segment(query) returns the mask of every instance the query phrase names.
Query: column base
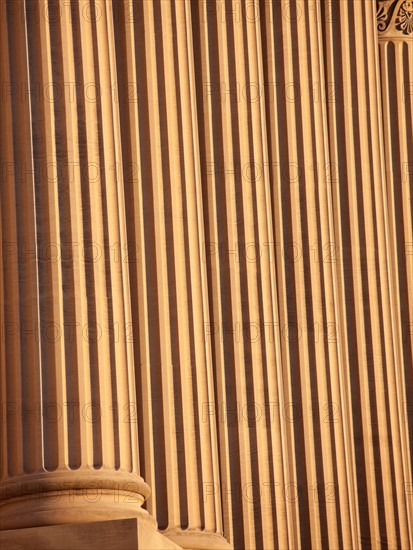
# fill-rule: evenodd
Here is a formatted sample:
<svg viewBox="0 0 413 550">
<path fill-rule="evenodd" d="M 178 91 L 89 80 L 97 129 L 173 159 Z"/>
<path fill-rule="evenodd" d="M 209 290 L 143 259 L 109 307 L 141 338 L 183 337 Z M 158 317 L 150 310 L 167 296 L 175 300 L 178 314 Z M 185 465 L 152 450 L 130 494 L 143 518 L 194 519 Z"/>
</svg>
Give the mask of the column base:
<svg viewBox="0 0 413 550">
<path fill-rule="evenodd" d="M 81 550 L 181 550 L 181 547 L 158 532 L 152 525 L 138 518 L 128 518 L 116 520 L 94 522 L 88 523 L 59 525 L 2 531 L 0 533 L 0 547 L 4 550 L 72 550 L 76 548 Z"/>
<path fill-rule="evenodd" d="M 184 549 L 187 550 L 233 550 L 233 546 L 221 535 L 205 531 L 193 530 L 167 529 L 161 533 Z"/>
<path fill-rule="evenodd" d="M 1 483 L 0 514 L 0 530 L 7 530 L 77 523 L 87 523 L 136 517 L 148 523 L 156 530 L 156 521 L 141 506 L 151 491 L 140 476 L 127 472 L 108 471 L 103 469 L 96 471 L 59 471 L 48 473 L 27 475 Z"/>
</svg>

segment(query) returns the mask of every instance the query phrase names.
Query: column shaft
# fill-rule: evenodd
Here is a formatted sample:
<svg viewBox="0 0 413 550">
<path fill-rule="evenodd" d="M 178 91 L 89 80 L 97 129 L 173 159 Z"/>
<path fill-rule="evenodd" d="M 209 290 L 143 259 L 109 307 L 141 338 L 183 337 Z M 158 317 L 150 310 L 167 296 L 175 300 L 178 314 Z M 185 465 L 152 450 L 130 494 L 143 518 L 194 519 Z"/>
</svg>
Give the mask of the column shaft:
<svg viewBox="0 0 413 550">
<path fill-rule="evenodd" d="M 140 515 L 150 517 L 141 507 L 150 490 L 139 474 L 133 351 L 125 336 L 131 321 L 127 268 L 114 254 L 114 246 L 123 250 L 125 217 L 118 115 L 112 100 L 112 83 L 116 81 L 110 2 L 73 2 L 52 19 L 46 2 L 28 2 L 2 3 L 2 79 L 10 84 L 11 92 L 1 106 L 8 128 L 7 142 L 2 149 L 2 164 L 10 166 L 1 187 L 2 231 L 6 254 L 3 258 L 4 276 L 2 283 L 4 309 L 2 315 L 8 328 L 2 358 L 2 396 L 6 402 L 6 418 L 2 423 L 1 504 L 2 529 Z"/>
<path fill-rule="evenodd" d="M 265 20 L 265 44 L 266 52 L 265 75 L 267 86 L 266 106 L 274 225 L 275 263 L 278 284 L 280 325 L 282 332 L 282 355 L 289 398 L 295 409 L 295 417 L 290 420 L 290 444 L 295 451 L 291 459 L 300 491 L 298 504 L 300 523 L 296 522 L 296 537 L 300 540 L 311 540 L 313 545 L 327 544 L 340 547 L 351 547 L 356 539 L 356 515 L 353 490 L 354 481 L 351 431 L 342 419 L 349 407 L 347 366 L 341 357 L 340 344 L 343 334 L 340 327 L 337 297 L 337 284 L 334 267 L 340 257 L 334 237 L 331 201 L 331 185 L 337 176 L 329 157 L 325 106 L 332 91 L 326 83 L 323 70 L 322 33 L 318 3 L 298 2 L 294 9 L 286 9 L 285 2 L 269 6 Z"/>
<path fill-rule="evenodd" d="M 412 407 L 410 397 L 413 393 L 413 247 L 412 243 L 413 221 L 411 205 L 413 192 L 413 165 L 411 159 L 411 152 L 413 148 L 413 27 L 403 27 L 398 24 L 399 17 L 407 5 L 396 2 L 392 7 L 396 9 L 385 25 L 378 22 L 379 50 L 385 162 L 385 187 L 383 191 L 385 222 L 385 236 L 391 312 L 391 329 L 394 348 L 394 371 L 389 373 L 395 394 L 392 411 L 392 429 L 397 431 L 393 448 L 397 480 L 397 507 L 401 523 L 400 536 L 401 544 L 408 546 L 408 541 L 413 539 L 413 501 L 411 497 L 412 477 L 412 458 L 411 443 L 413 436 Z M 411 19 L 413 15 L 413 7 L 411 5 L 409 14 Z"/>
<path fill-rule="evenodd" d="M 142 396 L 141 409 L 142 426 L 140 443 L 144 474 L 153 489 L 147 506 L 166 535 L 183 547 L 198 548 L 227 547 L 223 533 L 219 483 L 219 470 L 215 421 L 206 412 L 214 403 L 211 348 L 204 338 L 204 326 L 208 319 L 208 294 L 205 269 L 202 259 L 203 220 L 194 81 L 194 64 L 192 54 L 192 28 L 190 2 L 164 0 L 133 5 L 133 24 L 127 16 L 126 4 L 119 4 L 116 18 L 122 128 L 124 171 L 138 168 L 136 180 L 125 181 L 128 241 L 139 253 L 139 264 L 130 264 L 134 325 L 139 329 L 135 353 L 138 394 Z M 136 92 L 137 102 L 131 101 L 131 93 Z M 138 85 L 135 91 L 129 88 L 135 81 Z"/>
<path fill-rule="evenodd" d="M 206 232 L 205 253 L 210 293 L 210 323 L 205 335 L 212 342 L 217 392 L 216 417 L 218 421 L 222 480 L 220 489 L 223 501 L 225 529 L 235 547 L 256 548 L 297 547 L 295 525 L 298 519 L 295 495 L 289 502 L 284 496 L 291 486 L 295 487 L 294 473 L 290 469 L 287 426 L 280 413 L 285 401 L 284 388 L 288 387 L 282 368 L 277 305 L 277 292 L 275 283 L 270 190 L 268 171 L 267 130 L 265 115 L 265 85 L 262 62 L 263 48 L 260 22 L 250 22 L 245 3 L 235 2 L 216 4 L 202 3 L 193 6 L 194 34 L 194 52 L 196 63 L 202 175 Z"/>
<path fill-rule="evenodd" d="M 406 499 L 403 485 L 406 451 L 405 443 L 406 429 L 401 420 L 402 394 L 400 382 L 401 369 L 398 327 L 394 312 L 394 290 L 389 264 L 392 254 L 389 238 L 388 207 L 385 175 L 379 64 L 375 18 L 376 2 L 371 1 L 362 3 L 335 3 L 336 18 L 324 18 L 325 52 L 328 81 L 343 82 L 337 93 L 337 103 L 328 107 L 331 161 L 339 167 L 339 177 L 333 185 L 333 207 L 336 229 L 336 239 L 342 249 L 343 261 L 337 270 L 342 327 L 347 340 L 344 349 L 345 362 L 350 365 L 351 415 L 345 421 L 353 424 L 354 438 L 354 459 L 357 481 L 359 540 L 372 540 L 372 548 L 381 548 L 383 543 L 393 547 L 408 547 L 408 523 Z"/>
</svg>

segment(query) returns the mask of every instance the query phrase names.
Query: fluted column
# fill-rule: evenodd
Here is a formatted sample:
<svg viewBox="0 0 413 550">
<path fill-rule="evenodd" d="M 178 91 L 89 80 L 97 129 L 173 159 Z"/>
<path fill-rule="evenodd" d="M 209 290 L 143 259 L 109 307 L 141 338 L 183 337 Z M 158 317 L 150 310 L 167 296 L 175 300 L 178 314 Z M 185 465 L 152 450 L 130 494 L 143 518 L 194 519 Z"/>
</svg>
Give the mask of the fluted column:
<svg viewBox="0 0 413 550">
<path fill-rule="evenodd" d="M 196 61 L 201 160 L 206 227 L 204 249 L 210 293 L 210 323 L 205 329 L 205 338 L 212 343 L 217 391 L 215 408 L 211 412 L 218 423 L 222 480 L 220 490 L 223 503 L 225 529 L 236 548 L 298 548 L 296 525 L 298 521 L 295 472 L 291 467 L 291 451 L 287 424 L 282 417 L 282 411 L 288 399 L 284 393 L 288 386 L 289 373 L 282 369 L 276 281 L 273 269 L 274 255 L 268 161 L 262 33 L 263 11 L 256 17 L 257 6 L 234 1 L 225 3 L 193 3 L 194 39 L 194 53 Z"/>
<path fill-rule="evenodd" d="M 413 221 L 411 204 L 413 196 L 413 162 L 412 158 L 413 142 L 413 3 L 393 1 L 383 6 L 383 2 L 378 2 L 377 20 L 379 45 L 381 93 L 383 109 L 383 127 L 385 158 L 385 176 L 386 186 L 383 192 L 383 199 L 386 206 L 386 244 L 388 255 L 388 270 L 391 313 L 395 363 L 394 383 L 397 394 L 397 408 L 393 409 L 393 415 L 397 413 L 400 432 L 400 444 L 396 450 L 399 463 L 399 470 L 402 474 L 398 484 L 400 488 L 398 506 L 402 506 L 402 518 L 407 511 L 407 521 L 402 532 L 404 544 L 408 540 L 413 541 L 413 499 L 411 495 L 411 489 L 413 481 L 412 473 L 413 409 L 411 398 L 413 394 Z"/>
<path fill-rule="evenodd" d="M 1 529 L 5 529 L 136 516 L 148 519 L 150 515 L 140 507 L 151 491 L 139 474 L 133 349 L 127 337 L 131 322 L 128 275 L 125 263 L 117 259 L 113 247 L 123 248 L 125 241 L 125 216 L 118 114 L 112 98 L 116 67 L 113 49 L 114 39 L 109 2 L 101 0 L 64 3 L 36 1 L 2 2 L 2 80 L 8 87 L 0 105 L 7 138 L 1 147 L 1 224 L 3 244 L 2 317 L 1 391 L 5 406 L 1 426 Z"/>
<path fill-rule="evenodd" d="M 153 490 L 147 507 L 156 518 L 163 533 L 184 548 L 229 548 L 223 534 L 221 503 L 219 489 L 219 468 L 215 422 L 204 412 L 214 400 L 211 346 L 203 340 L 204 325 L 209 319 L 206 277 L 201 255 L 203 224 L 193 63 L 191 10 L 189 0 L 151 2 L 117 3 L 115 15 L 119 74 L 119 101 L 121 109 L 124 171 L 130 175 L 125 181 L 128 241 L 136 253 L 136 260 L 129 263 L 131 283 L 133 319 L 136 330 L 135 360 L 137 367 L 137 390 L 140 397 L 140 449 L 144 475 Z"/>
<path fill-rule="evenodd" d="M 139 546 L 174 546 L 156 528 L 187 549 L 204 549 L 411 548 L 413 537 L 412 463 L 413 417 L 413 221 L 411 208 L 413 173 L 413 2 L 406 0 L 5 0 L 1 3 L 1 66 L 0 249 L 0 520 L 8 541 L 21 539 L 21 527 L 133 517 Z M 76 538 L 83 529 L 69 528 Z"/>
<path fill-rule="evenodd" d="M 335 103 L 330 105 L 328 111 L 331 162 L 337 167 L 338 177 L 332 185 L 335 240 L 340 246 L 342 261 L 337 267 L 341 328 L 347 339 L 343 348 L 345 363 L 352 367 L 349 372 L 352 415 L 344 419 L 354 431 L 354 458 L 358 504 L 358 547 L 368 540 L 374 548 L 408 548 L 411 543 L 411 514 L 405 482 L 410 468 L 403 379 L 411 376 L 411 357 L 404 364 L 401 351 L 395 280 L 392 273 L 397 264 L 392 248 L 394 236 L 389 220 L 392 216 L 390 180 L 386 181 L 380 84 L 380 71 L 376 27 L 376 1 L 364 2 L 334 2 L 332 14 L 327 8 L 322 10 L 325 41 L 327 80 L 342 84 L 336 87 Z M 384 118 L 384 125 L 388 128 L 390 118 Z M 403 67 L 394 66 L 391 71 L 400 71 Z M 397 148 L 397 141 L 393 139 L 391 145 Z M 377 2 L 389 6 L 393 2 Z"/>
<path fill-rule="evenodd" d="M 302 545 L 352 548 L 357 540 L 357 515 L 351 426 L 344 420 L 350 411 L 348 376 L 348 366 L 341 355 L 341 342 L 344 336 L 340 325 L 335 266 L 341 259 L 335 239 L 331 199 L 331 184 L 338 177 L 329 157 L 326 105 L 334 96 L 334 86 L 327 84 L 324 73 L 323 44 L 320 7 L 319 3 L 303 2 L 292 3 L 282 2 L 268 4 L 264 25 L 266 101 L 269 156 L 274 225 L 275 261 L 278 288 L 283 367 L 288 385 L 287 393 L 294 414 L 289 425 L 290 443 L 295 452 L 291 462 L 298 488 L 299 521 L 295 523 L 295 535 Z"/>
</svg>

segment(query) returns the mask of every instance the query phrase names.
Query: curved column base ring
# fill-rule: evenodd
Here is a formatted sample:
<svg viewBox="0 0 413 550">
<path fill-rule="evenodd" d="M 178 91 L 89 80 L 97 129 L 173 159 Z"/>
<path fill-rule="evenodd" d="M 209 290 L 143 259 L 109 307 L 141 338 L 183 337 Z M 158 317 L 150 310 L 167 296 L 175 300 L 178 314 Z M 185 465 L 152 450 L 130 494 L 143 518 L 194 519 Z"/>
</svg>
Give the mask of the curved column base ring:
<svg viewBox="0 0 413 550">
<path fill-rule="evenodd" d="M 176 528 L 159 531 L 165 536 L 184 549 L 189 550 L 233 550 L 233 546 L 224 538 L 224 536 L 217 533 L 192 529 L 181 530 Z"/>
<path fill-rule="evenodd" d="M 139 475 L 124 471 L 104 470 L 77 471 L 68 469 L 54 472 L 44 472 L 40 474 L 30 474 L 8 480 L 1 484 L 0 505 L 0 530 L 15 529 L 50 525 L 99 521 L 124 518 L 137 517 L 149 522 L 156 528 L 156 521 L 141 506 L 151 493 L 149 487 Z"/>
</svg>

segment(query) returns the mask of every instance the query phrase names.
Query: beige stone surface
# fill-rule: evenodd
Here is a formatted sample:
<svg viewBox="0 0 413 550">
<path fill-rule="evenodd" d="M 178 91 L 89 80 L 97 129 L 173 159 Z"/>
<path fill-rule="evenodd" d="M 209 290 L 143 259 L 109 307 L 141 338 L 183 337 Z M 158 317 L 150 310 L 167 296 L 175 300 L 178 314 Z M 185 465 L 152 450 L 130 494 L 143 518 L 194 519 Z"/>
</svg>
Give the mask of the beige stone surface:
<svg viewBox="0 0 413 550">
<path fill-rule="evenodd" d="M 102 11 L 94 26 L 82 12 L 76 27 L 67 14 L 50 26 L 43 1 L 25 3 L 19 0 L 11 5 L 2 2 L 2 80 L 18 87 L 33 86 L 41 91 L 38 103 L 28 96 L 23 102 L 10 96 L 2 104 L 2 118 L 5 122 L 6 134 L 1 158 L 2 166 L 13 164 L 17 170 L 3 181 L 1 199 L 3 240 L 16 250 L 4 263 L 2 322 L 7 324 L 7 336 L 2 352 L 2 384 L 7 418 L 3 425 L 1 529 L 49 524 L 48 515 L 53 515 L 53 523 L 61 523 L 81 513 L 83 521 L 137 515 L 151 490 L 139 474 L 135 386 L 132 343 L 122 337 L 118 342 L 113 328 L 131 326 L 130 296 L 126 290 L 128 277 L 126 264 L 117 262 L 106 243 L 118 243 L 122 250 L 125 241 L 124 195 L 114 171 L 109 168 L 121 162 L 119 146 L 118 119 L 113 107 L 109 88 L 114 68 L 113 35 L 108 27 L 108 2 L 96 2 L 94 9 Z M 79 87 L 68 96 L 66 83 L 76 81 L 90 89 L 105 88 L 98 102 L 85 99 L 81 113 L 75 102 Z M 50 101 L 44 94 L 52 82 L 63 94 Z M 100 43 L 97 54 L 102 68 L 99 73 L 93 63 L 93 37 Z M 60 254 L 68 243 L 71 249 L 70 258 Z M 58 250 L 59 257 L 47 255 L 52 250 Z"/>
<path fill-rule="evenodd" d="M 180 547 L 152 529 L 139 519 L 133 518 L 126 519 L 75 524 L 60 525 L 21 529 L 0 531 L 0 546 L 2 550 L 116 550 L 179 550 Z"/>
<path fill-rule="evenodd" d="M 0 178 L 0 528 L 2 541 L 57 540 L 63 545 L 85 535 L 93 547 L 120 542 L 156 550 L 170 540 L 188 550 L 399 549 L 413 549 L 412 407 L 413 385 L 413 2 L 402 0 L 296 0 L 11 0 L 0 2 L 1 117 Z"/>
</svg>

